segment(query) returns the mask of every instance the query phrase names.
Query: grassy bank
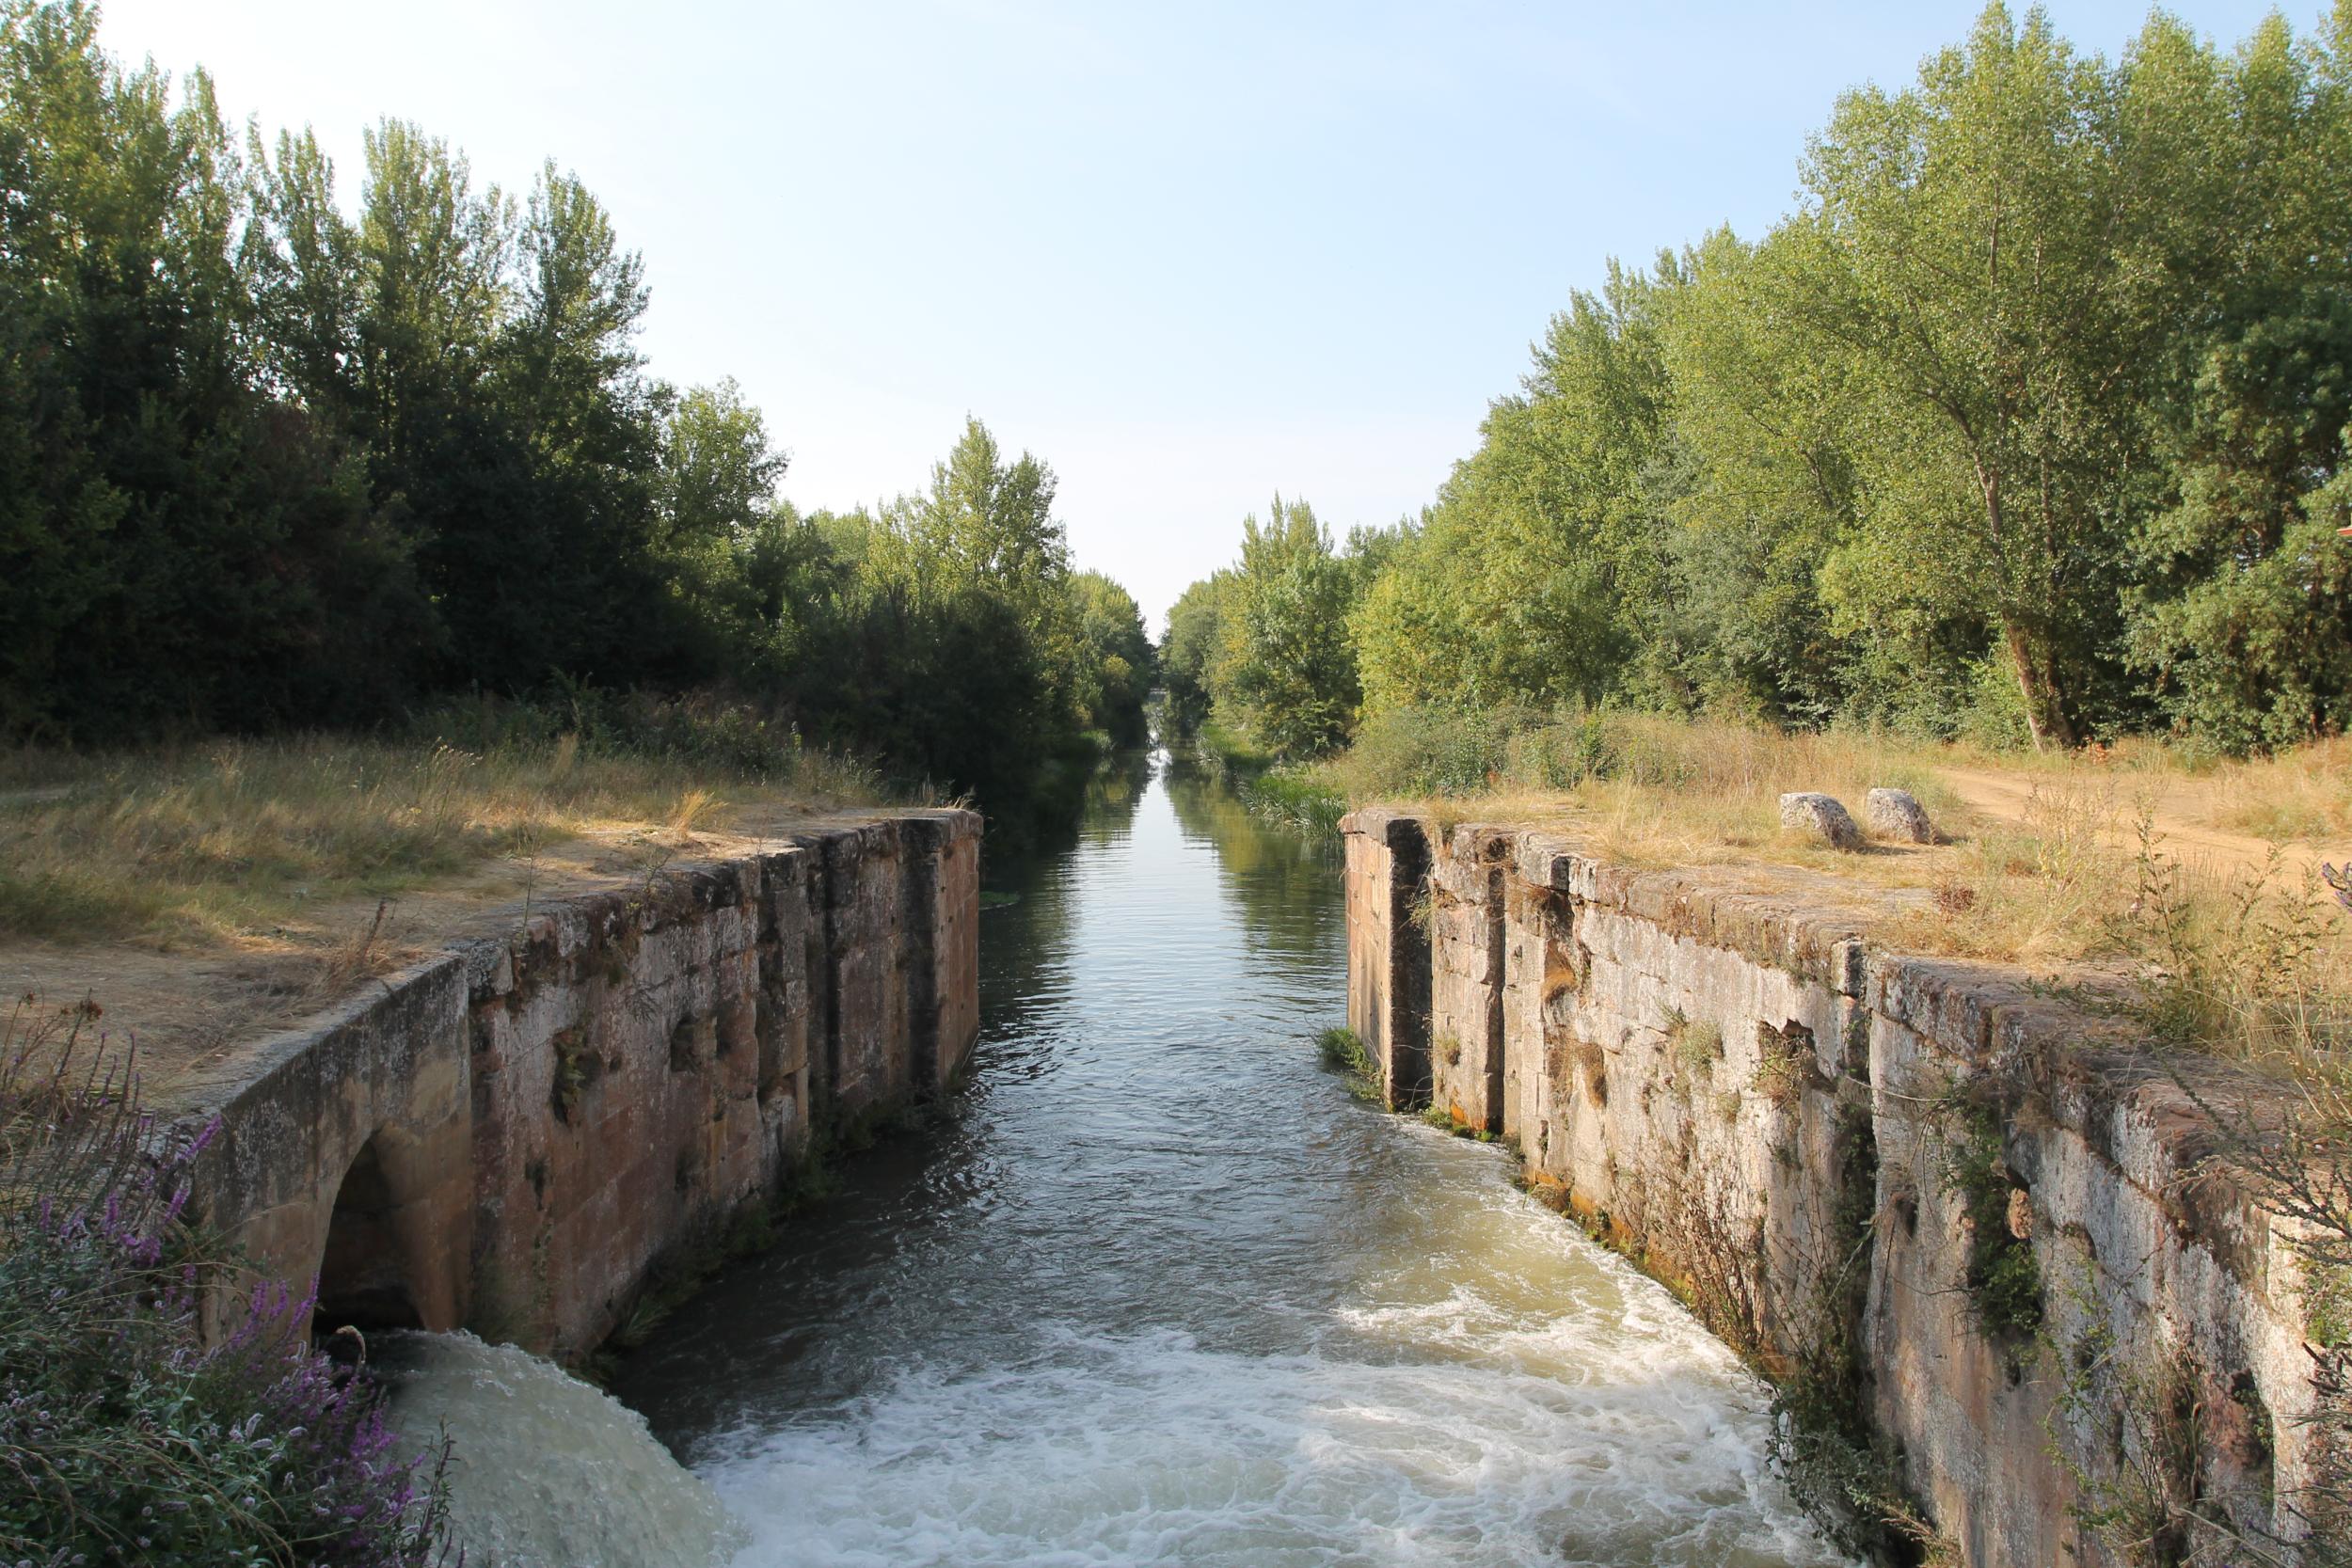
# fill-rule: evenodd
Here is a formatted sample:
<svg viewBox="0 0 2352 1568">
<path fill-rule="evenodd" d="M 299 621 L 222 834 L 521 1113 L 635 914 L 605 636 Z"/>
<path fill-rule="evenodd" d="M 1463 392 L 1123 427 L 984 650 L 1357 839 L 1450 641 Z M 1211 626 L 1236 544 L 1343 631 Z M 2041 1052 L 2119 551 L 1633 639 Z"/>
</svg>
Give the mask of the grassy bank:
<svg viewBox="0 0 2352 1568">
<path fill-rule="evenodd" d="M 1326 766 L 1310 763 L 1285 763 L 1240 731 L 1218 724 L 1212 718 L 1181 740 L 1201 763 L 1219 771 L 1253 814 L 1284 826 L 1321 835 L 1336 834 L 1340 819 L 1349 808 L 1349 799 Z"/>
<path fill-rule="evenodd" d="M 1259 810 L 1324 828 L 1351 805 L 1378 801 L 1422 811 L 1441 829 L 1472 818 L 1562 830 L 1614 863 L 1650 866 L 1800 866 L 1899 893 L 1899 911 L 1884 923 L 1884 939 L 1909 951 L 2013 962 L 2122 985 L 2118 993 L 2151 1034 L 2314 1083 L 2345 1084 L 2352 1019 L 2352 933 L 2318 866 L 2329 840 L 2352 835 L 2352 743 L 2334 738 L 2265 758 L 2231 761 L 2147 741 L 2038 756 L 1851 733 L 1807 733 L 1633 714 L 1422 709 L 1397 710 L 1367 721 L 1350 749 L 1320 763 L 1265 768 L 1246 787 Z M 1777 801 L 1784 791 L 1826 791 L 1857 811 L 1875 786 L 1910 789 L 1935 818 L 1947 842 L 1841 851 L 1781 828 Z"/>
<path fill-rule="evenodd" d="M 273 928 L 341 899 L 394 897 L 501 857 L 523 857 L 590 832 L 657 854 L 680 848 L 699 831 L 723 830 L 748 801 L 812 809 L 880 801 L 887 792 L 870 768 L 802 745 L 791 731 L 739 710 L 649 702 L 589 716 L 485 703 L 447 709 L 398 738 L 309 736 L 94 754 L 23 749 L 0 752 L 0 936 L 72 942 L 127 939 L 163 945 L 216 941 Z"/>
</svg>

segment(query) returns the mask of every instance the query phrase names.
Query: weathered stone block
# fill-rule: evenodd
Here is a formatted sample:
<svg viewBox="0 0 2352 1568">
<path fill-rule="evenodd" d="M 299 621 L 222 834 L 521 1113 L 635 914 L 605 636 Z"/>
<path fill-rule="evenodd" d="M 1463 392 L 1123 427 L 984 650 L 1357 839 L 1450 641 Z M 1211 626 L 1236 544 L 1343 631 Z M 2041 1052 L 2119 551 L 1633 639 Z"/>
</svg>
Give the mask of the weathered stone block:
<svg viewBox="0 0 2352 1568">
<path fill-rule="evenodd" d="M 1817 792 L 1790 792 L 1779 796 L 1779 816 L 1783 827 L 1804 833 L 1840 849 L 1858 848 L 1864 837 L 1848 810 L 1836 798 Z"/>
<path fill-rule="evenodd" d="M 1926 811 L 1911 793 L 1899 788 L 1873 787 L 1867 792 L 1866 816 L 1871 834 L 1887 841 L 1925 845 L 1938 842 L 1938 835 Z"/>
</svg>

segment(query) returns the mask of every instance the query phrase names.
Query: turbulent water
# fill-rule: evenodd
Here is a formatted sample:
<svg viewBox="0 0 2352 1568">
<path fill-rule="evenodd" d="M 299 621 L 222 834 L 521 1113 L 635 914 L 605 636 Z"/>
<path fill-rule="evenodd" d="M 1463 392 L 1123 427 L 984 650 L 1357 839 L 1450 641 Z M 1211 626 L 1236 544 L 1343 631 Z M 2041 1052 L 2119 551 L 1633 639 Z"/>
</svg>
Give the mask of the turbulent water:
<svg viewBox="0 0 2352 1568">
<path fill-rule="evenodd" d="M 454 1539 L 471 1568 L 697 1568 L 726 1560 L 744 1535 L 707 1486 L 681 1468 L 636 1413 L 537 1356 L 460 1334 L 390 1334 L 376 1338 L 377 1369 L 390 1386 L 392 1419 L 412 1438 L 426 1442 L 445 1427 L 457 1441 L 449 1475 Z"/>
<path fill-rule="evenodd" d="M 1344 936 L 1338 870 L 1329 854 L 1258 826 L 1211 780 L 1138 764 L 1104 783 L 1073 847 L 1003 880 L 1020 897 L 982 916 L 983 1037 L 960 1119 L 947 1134 L 878 1152 L 775 1252 L 717 1284 L 628 1364 L 618 1389 L 746 1527 L 739 1564 L 1456 1564 L 1760 1565 L 1831 1563 L 1762 1461 L 1768 1425 L 1761 1390 L 1667 1295 L 1510 1187 L 1503 1155 L 1359 1104 L 1316 1061 L 1310 1036 L 1343 1014 Z"/>
</svg>

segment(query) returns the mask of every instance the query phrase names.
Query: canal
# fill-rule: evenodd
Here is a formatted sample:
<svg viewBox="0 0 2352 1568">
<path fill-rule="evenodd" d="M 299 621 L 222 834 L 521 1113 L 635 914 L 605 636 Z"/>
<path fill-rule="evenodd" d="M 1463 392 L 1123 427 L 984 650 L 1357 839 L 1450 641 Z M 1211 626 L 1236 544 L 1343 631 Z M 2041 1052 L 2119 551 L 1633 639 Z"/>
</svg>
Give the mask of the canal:
<svg viewBox="0 0 2352 1568">
<path fill-rule="evenodd" d="M 1367 1106 L 1318 1062 L 1312 1037 L 1344 1016 L 1345 946 L 1336 851 L 1258 823 L 1212 774 L 1136 757 L 1099 781 L 1073 844 L 1021 866 L 993 867 L 981 937 L 983 1036 L 947 1134 L 884 1145 L 850 1163 L 843 1192 L 789 1222 L 777 1248 L 719 1279 L 625 1363 L 614 1390 L 723 1501 L 748 1532 L 740 1564 L 1590 1564 L 1750 1568 L 1834 1562 L 1770 1472 L 1765 1390 L 1661 1289 L 1512 1187 L 1506 1153 Z"/>
</svg>

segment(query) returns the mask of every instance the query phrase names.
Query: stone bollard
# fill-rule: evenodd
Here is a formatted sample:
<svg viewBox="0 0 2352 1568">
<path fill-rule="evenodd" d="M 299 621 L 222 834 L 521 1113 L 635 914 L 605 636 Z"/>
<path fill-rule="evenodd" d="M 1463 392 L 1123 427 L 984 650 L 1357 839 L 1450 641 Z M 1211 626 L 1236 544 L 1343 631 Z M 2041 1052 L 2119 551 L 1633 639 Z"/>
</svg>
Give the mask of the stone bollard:
<svg viewBox="0 0 2352 1568">
<path fill-rule="evenodd" d="M 1778 800 L 1782 826 L 1802 832 L 1841 849 L 1860 848 L 1864 835 L 1846 808 L 1833 797 L 1816 792 L 1785 792 Z"/>
<path fill-rule="evenodd" d="M 1916 844 L 1935 844 L 1939 838 L 1924 807 L 1907 791 L 1899 788 L 1875 787 L 1867 791 L 1865 813 L 1872 834 L 1890 841 Z"/>
</svg>

